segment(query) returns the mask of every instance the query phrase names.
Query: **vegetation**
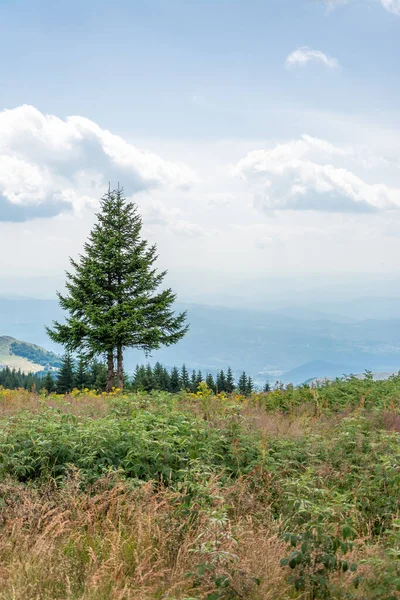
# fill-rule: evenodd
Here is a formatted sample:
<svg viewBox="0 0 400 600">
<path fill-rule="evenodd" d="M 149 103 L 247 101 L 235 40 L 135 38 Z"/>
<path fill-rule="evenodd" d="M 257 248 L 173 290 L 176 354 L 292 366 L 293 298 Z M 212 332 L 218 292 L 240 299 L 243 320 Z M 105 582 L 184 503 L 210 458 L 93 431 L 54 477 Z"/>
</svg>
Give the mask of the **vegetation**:
<svg viewBox="0 0 400 600">
<path fill-rule="evenodd" d="M 10 350 L 12 354 L 26 358 L 33 363 L 46 367 L 60 368 L 61 364 L 61 358 L 55 354 L 33 344 L 29 344 L 24 342 L 13 341 L 10 346 Z"/>
<path fill-rule="evenodd" d="M 159 391 L 100 394 L 75 390 L 69 396 L 0 389 L 0 495 L 1 499 L 0 574 L 0 598 L 80 599 L 209 600 L 319 599 L 394 600 L 400 596 L 400 526 L 398 492 L 400 484 L 400 375 L 376 383 L 368 372 L 364 381 L 352 377 L 316 387 L 277 387 L 265 393 L 215 395 L 202 381 L 196 393 L 183 391 L 173 394 Z M 179 376 L 187 381 L 188 374 L 181 368 Z"/>
<path fill-rule="evenodd" d="M 101 201 L 101 212 L 78 261 L 70 260 L 74 272 L 67 274 L 66 286 L 68 295 L 58 294 L 61 307 L 69 314 L 65 323 L 54 322 L 53 329 L 47 329 L 50 336 L 55 342 L 65 345 L 67 352 L 77 352 L 88 360 L 106 356 L 108 369 L 106 386 L 108 392 L 115 386 L 122 390 L 124 385 L 123 368 L 123 348 L 133 347 L 149 352 L 162 346 L 174 344 L 184 336 L 187 330 L 185 312 L 175 316 L 172 307 L 176 299 L 170 288 L 158 291 L 167 271 L 158 273 L 154 266 L 157 259 L 156 246 L 150 246 L 141 237 L 142 222 L 135 205 L 124 198 L 122 189 L 107 192 Z M 115 358 L 117 362 L 117 368 L 115 373 Z"/>
</svg>

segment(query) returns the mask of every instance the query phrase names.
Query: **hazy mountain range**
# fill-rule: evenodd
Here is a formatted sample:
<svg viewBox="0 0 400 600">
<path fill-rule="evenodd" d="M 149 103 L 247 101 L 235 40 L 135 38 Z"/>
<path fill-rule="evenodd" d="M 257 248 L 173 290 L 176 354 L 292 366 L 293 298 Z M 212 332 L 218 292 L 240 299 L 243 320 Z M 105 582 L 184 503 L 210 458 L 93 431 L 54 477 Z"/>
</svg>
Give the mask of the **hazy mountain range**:
<svg viewBox="0 0 400 600">
<path fill-rule="evenodd" d="M 327 303 L 313 307 L 289 307 L 276 311 L 251 310 L 192 304 L 177 304 L 177 310 L 187 310 L 190 330 L 186 337 L 177 345 L 153 353 L 150 362 L 160 361 L 167 366 L 185 364 L 190 368 L 214 371 L 231 366 L 235 373 L 245 370 L 260 382 L 267 379 L 298 383 L 314 377 L 327 377 L 360 372 L 366 369 L 383 372 L 390 372 L 400 370 L 400 300 L 392 298 L 364 298 L 353 302 Z M 7 335 L 36 344 L 53 351 L 62 352 L 62 348 L 55 346 L 47 337 L 44 326 L 51 323 L 53 319 L 62 319 L 62 313 L 56 300 L 43 300 L 28 298 L 0 298 L 0 335 Z M 126 354 L 126 369 L 132 372 L 137 362 L 144 362 L 147 358 L 141 353 L 129 350 Z M 387 313 L 391 318 L 382 318 Z"/>
</svg>

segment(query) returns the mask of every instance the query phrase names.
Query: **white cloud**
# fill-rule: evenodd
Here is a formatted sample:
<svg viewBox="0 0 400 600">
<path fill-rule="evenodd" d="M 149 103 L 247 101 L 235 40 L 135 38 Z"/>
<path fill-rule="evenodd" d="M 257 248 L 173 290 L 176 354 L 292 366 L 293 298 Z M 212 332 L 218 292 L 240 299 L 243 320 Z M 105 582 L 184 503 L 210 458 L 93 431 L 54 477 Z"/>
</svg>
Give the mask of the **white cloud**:
<svg viewBox="0 0 400 600">
<path fill-rule="evenodd" d="M 330 68 L 335 68 L 339 67 L 337 59 L 330 56 L 321 51 L 312 49 L 306 46 L 298 48 L 289 54 L 287 58 L 285 63 L 287 68 L 292 68 L 296 66 L 304 66 L 310 62 L 318 62 L 323 64 Z"/>
<path fill-rule="evenodd" d="M 23 105 L 14 109 L 0 112 L 0 220 L 7 221 L 25 220 L 33 217 L 50 216 L 69 210 L 78 210 L 87 204 L 94 204 L 103 193 L 109 180 L 113 185 L 120 181 L 128 195 L 141 191 L 166 186 L 186 187 L 197 180 L 193 172 L 186 164 L 167 161 L 155 154 L 145 151 L 104 129 L 89 119 L 73 115 L 64 120 L 52 115 L 45 115 L 32 106 Z"/>
<path fill-rule="evenodd" d="M 181 209 L 168 207 L 158 199 L 147 196 L 138 200 L 140 211 L 143 217 L 145 226 L 160 226 L 170 233 L 191 237 L 196 237 L 208 235 L 208 232 L 198 225 L 190 222 L 182 218 L 182 213 Z"/>
<path fill-rule="evenodd" d="M 400 0 L 380 0 L 381 3 L 384 8 L 388 11 L 394 14 L 399 15 L 400 15 Z"/>
<path fill-rule="evenodd" d="M 254 205 L 261 210 L 306 210 L 336 212 L 356 212 L 393 210 L 400 208 L 400 188 L 390 187 L 382 183 L 370 183 L 352 171 L 350 167 L 357 169 L 368 159 L 361 159 L 353 148 L 335 146 L 324 140 L 304 135 L 301 139 L 277 145 L 272 148 L 250 152 L 234 167 L 233 172 L 248 181 L 254 190 Z"/>
<path fill-rule="evenodd" d="M 400 15 L 400 0 L 378 0 L 379 3 L 388 11 L 396 15 Z M 328 8 L 332 10 L 342 5 L 348 4 L 350 0 L 322 0 L 323 4 L 325 4 Z"/>
<path fill-rule="evenodd" d="M 228 207 L 232 206 L 236 199 L 235 195 L 229 192 L 217 192 L 208 194 L 207 204 L 208 208 L 224 207 Z"/>
</svg>

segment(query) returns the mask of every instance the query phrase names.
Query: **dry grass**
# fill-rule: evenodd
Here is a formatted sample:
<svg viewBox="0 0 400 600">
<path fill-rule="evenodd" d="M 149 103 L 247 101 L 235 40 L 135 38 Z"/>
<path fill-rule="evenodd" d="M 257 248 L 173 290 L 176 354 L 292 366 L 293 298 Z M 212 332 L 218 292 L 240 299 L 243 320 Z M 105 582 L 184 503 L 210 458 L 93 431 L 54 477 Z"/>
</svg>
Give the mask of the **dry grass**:
<svg viewBox="0 0 400 600">
<path fill-rule="evenodd" d="M 39 490 L 5 482 L 0 489 L 3 505 L 1 510 L 0 569 L 0 596 L 1 600 L 58 599 L 164 599 L 205 598 L 215 588 L 215 577 L 226 575 L 237 598 L 272 599 L 285 598 L 285 575 L 279 563 L 285 546 L 277 535 L 277 528 L 264 512 L 263 520 L 252 518 L 248 503 L 256 503 L 241 480 L 227 492 L 234 506 L 229 517 L 220 515 L 225 501 L 217 482 L 211 482 L 213 505 L 207 511 L 195 505 L 188 511 L 182 509 L 182 495 L 165 489 L 155 490 L 150 482 L 133 491 L 126 483 L 111 478 L 100 480 L 91 491 L 81 492 L 79 479 L 75 474 L 61 490 L 49 484 Z M 186 575 L 197 572 L 196 566 L 204 562 L 212 565 L 196 583 L 196 577 Z M 260 580 L 260 585 L 256 585 L 254 577 Z"/>
</svg>

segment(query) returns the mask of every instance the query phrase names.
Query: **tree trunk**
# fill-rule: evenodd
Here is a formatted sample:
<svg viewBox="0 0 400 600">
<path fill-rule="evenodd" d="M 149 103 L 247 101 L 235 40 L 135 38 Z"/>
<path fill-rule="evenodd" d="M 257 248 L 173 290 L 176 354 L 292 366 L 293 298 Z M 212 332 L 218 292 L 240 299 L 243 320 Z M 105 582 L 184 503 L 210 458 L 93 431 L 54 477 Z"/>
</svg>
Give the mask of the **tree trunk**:
<svg viewBox="0 0 400 600">
<path fill-rule="evenodd" d="M 111 392 L 114 385 L 114 379 L 115 375 L 114 366 L 114 357 L 113 350 L 109 350 L 111 351 L 108 351 L 107 360 L 107 373 L 106 390 L 107 392 Z"/>
<path fill-rule="evenodd" d="M 122 392 L 124 385 L 123 362 L 123 354 L 122 347 L 118 345 L 117 352 L 117 386 Z"/>
</svg>

